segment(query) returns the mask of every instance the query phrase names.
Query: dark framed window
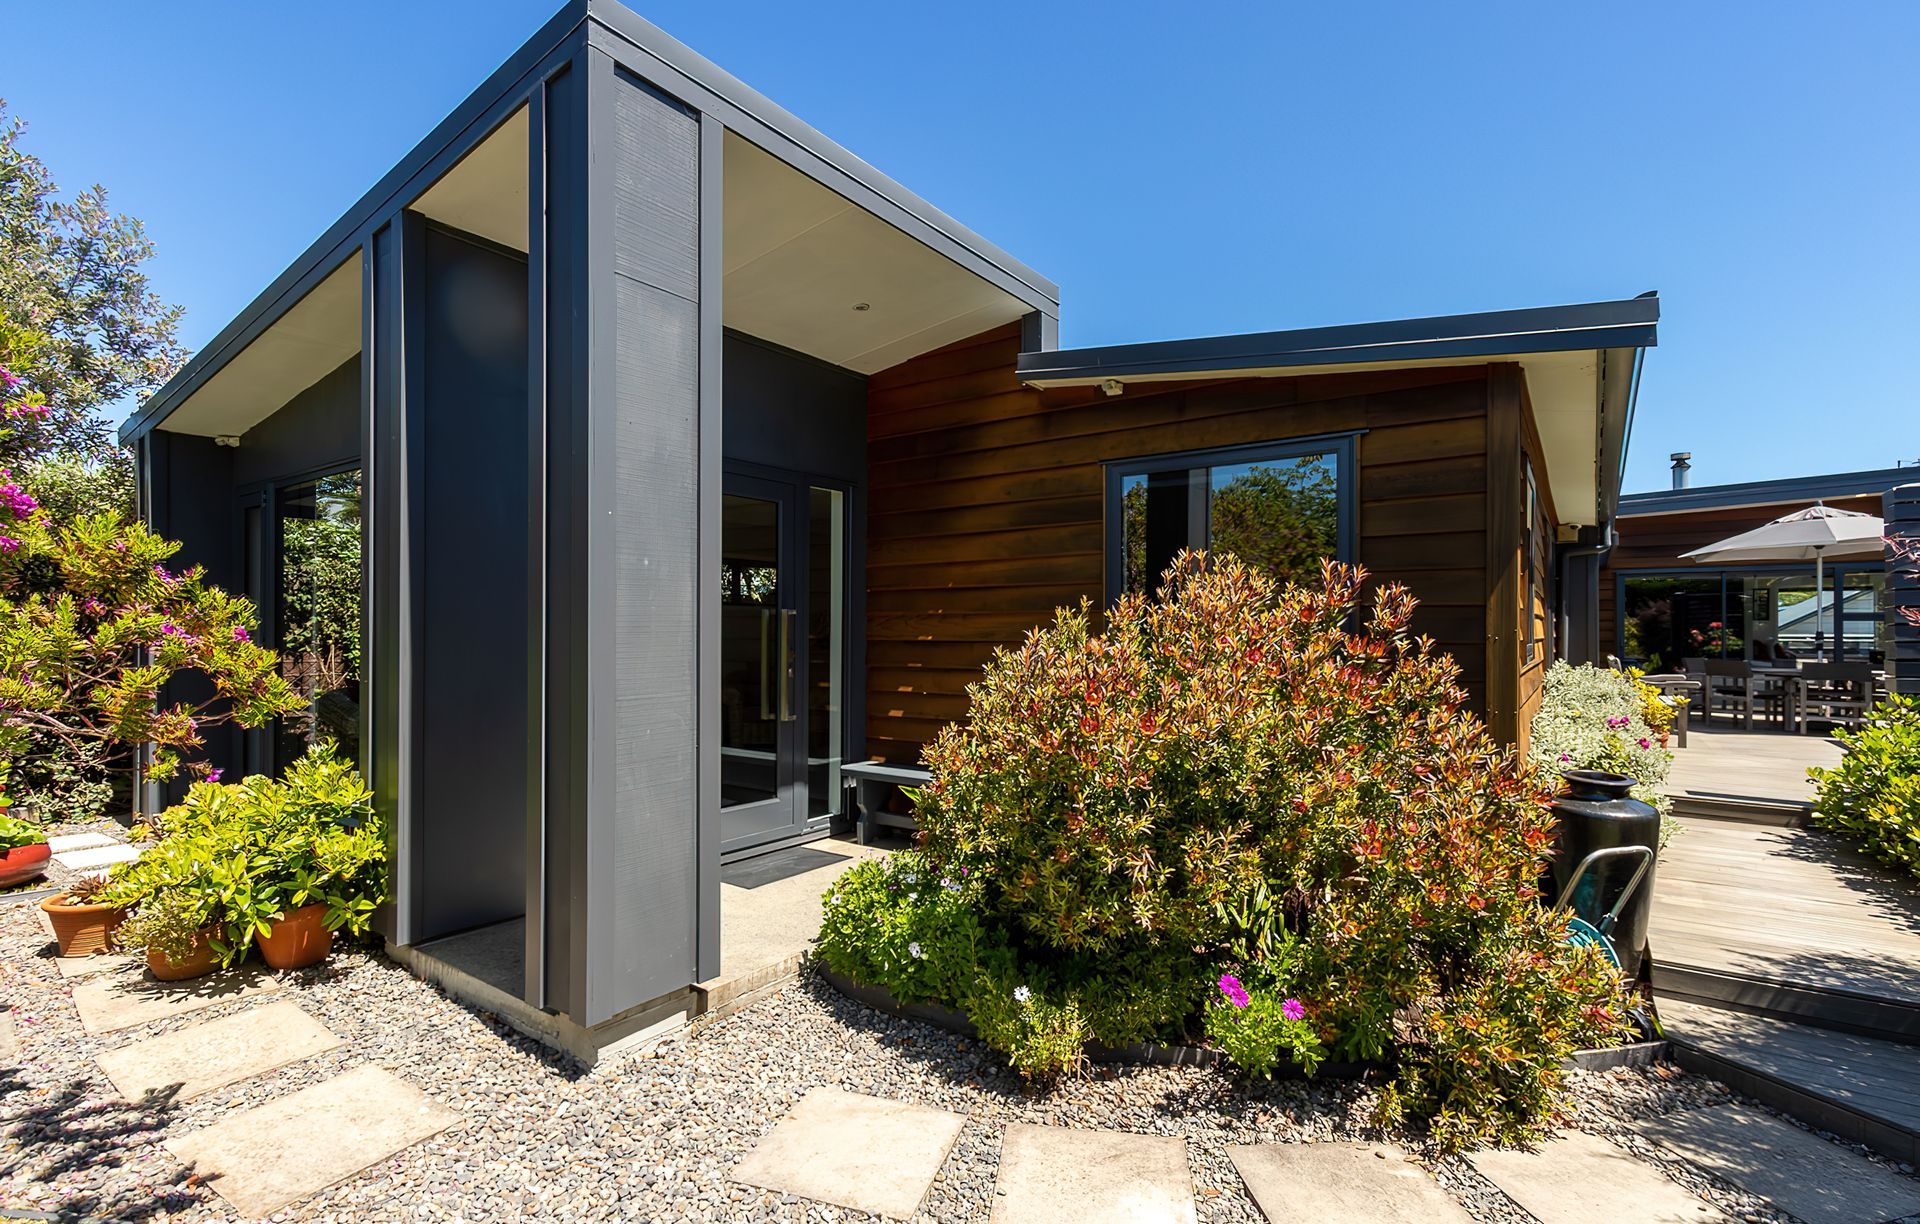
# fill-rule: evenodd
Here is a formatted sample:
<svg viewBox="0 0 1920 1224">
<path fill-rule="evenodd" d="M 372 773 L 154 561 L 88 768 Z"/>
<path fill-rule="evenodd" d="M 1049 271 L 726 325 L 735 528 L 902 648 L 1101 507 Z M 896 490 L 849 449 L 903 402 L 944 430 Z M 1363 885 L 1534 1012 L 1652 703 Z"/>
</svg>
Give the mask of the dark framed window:
<svg viewBox="0 0 1920 1224">
<path fill-rule="evenodd" d="M 1117 461 L 1106 465 L 1106 571 L 1108 601 L 1130 591 L 1152 593 L 1175 555 L 1187 548 L 1232 555 L 1280 582 L 1316 576 L 1321 558 L 1352 560 L 1355 550 L 1354 433 L 1205 451 L 1194 451 Z"/>
<path fill-rule="evenodd" d="M 282 769 L 322 739 L 336 741 L 344 757 L 360 763 L 359 723 L 361 699 L 362 589 L 362 477 L 357 467 L 273 491 L 276 535 L 275 645 L 280 656 L 282 674 L 310 705 L 278 721 L 274 765 Z"/>
</svg>

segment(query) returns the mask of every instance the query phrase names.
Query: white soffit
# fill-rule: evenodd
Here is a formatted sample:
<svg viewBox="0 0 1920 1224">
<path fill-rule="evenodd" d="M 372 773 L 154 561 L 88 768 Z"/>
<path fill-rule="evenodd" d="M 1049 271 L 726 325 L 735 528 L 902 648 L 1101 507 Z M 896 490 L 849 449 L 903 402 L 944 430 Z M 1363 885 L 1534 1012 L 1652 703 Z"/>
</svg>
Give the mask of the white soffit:
<svg viewBox="0 0 1920 1224">
<path fill-rule="evenodd" d="M 1019 319 L 1029 312 L 1028 306 L 730 131 L 725 141 L 723 258 L 725 326 L 862 373 L 874 373 L 917 355 Z"/>
<path fill-rule="evenodd" d="M 415 200 L 411 208 L 449 227 L 473 234 L 518 251 L 528 251 L 528 119 L 526 107 L 521 107 Z"/>
<path fill-rule="evenodd" d="M 358 251 L 230 360 L 166 418 L 160 428 L 173 432 L 206 436 L 241 435 L 360 351 L 363 272 Z"/>
</svg>

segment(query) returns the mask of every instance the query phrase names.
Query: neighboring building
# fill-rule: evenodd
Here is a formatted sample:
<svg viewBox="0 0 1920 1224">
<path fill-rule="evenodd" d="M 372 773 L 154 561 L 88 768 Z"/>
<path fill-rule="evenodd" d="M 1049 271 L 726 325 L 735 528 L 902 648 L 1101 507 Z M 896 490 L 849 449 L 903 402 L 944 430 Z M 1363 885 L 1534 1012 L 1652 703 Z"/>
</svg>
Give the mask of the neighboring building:
<svg viewBox="0 0 1920 1224">
<path fill-rule="evenodd" d="M 1783 645 L 1788 656 L 1812 658 L 1816 642 L 1826 642 L 1830 658 L 1883 661 L 1889 643 L 1883 561 L 1833 560 L 1824 564 L 1825 596 L 1816 602 L 1814 565 L 1700 565 L 1681 555 L 1820 502 L 1835 508 L 1880 515 L 1885 491 L 1920 477 L 1914 468 L 1887 469 L 1714 486 L 1682 487 L 1620 498 L 1616 544 L 1606 556 L 1601 577 L 1599 628 L 1608 652 L 1656 671 L 1677 667 L 1684 656 L 1770 659 Z"/>
<path fill-rule="evenodd" d="M 1332 552 L 1409 585 L 1422 602 L 1417 625 L 1457 657 L 1476 703 L 1502 738 L 1521 739 L 1548 661 L 1565 641 L 1592 644 L 1596 549 L 1609 530 L 1643 350 L 1655 342 L 1657 298 L 1080 351 L 1058 351 L 1056 286 L 615 3 L 574 0 L 344 216 L 129 421 L 145 515 L 221 583 L 251 596 L 315 714 L 216 746 L 221 765 L 271 771 L 325 733 L 353 747 L 394 833 L 394 901 L 382 930 L 403 950 L 465 929 L 500 932 L 484 975 L 578 1050 L 680 1015 L 719 966 L 721 862 L 823 835 L 846 803 L 840 766 L 873 755 L 904 763 L 965 705 L 964 685 L 990 655 L 1065 604 L 1150 580 L 1181 545 L 1232 547 L 1285 576 Z"/>
</svg>

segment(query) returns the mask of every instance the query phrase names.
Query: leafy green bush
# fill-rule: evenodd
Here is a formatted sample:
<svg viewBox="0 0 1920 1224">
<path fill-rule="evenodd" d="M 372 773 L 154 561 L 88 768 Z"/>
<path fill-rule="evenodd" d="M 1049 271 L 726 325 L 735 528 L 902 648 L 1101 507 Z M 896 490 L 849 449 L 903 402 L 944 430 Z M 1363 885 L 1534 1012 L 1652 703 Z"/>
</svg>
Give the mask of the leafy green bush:
<svg viewBox="0 0 1920 1224">
<path fill-rule="evenodd" d="M 1530 760 L 1550 773 L 1574 769 L 1589 769 L 1621 774 L 1637 781 L 1631 794 L 1667 814 L 1673 805 L 1663 786 L 1672 764 L 1673 754 L 1661 745 L 1661 730 L 1647 723 L 1644 687 L 1631 676 L 1610 669 L 1558 661 L 1548 670 L 1542 704 L 1531 725 Z"/>
<path fill-rule="evenodd" d="M 1284 1054 L 1309 1075 L 1323 1058 L 1323 1047 L 1302 1001 L 1265 987 L 1246 988 L 1234 975 L 1223 974 L 1218 981 L 1219 997 L 1209 1001 L 1205 1016 L 1205 1033 L 1246 1075 L 1268 1079 Z"/>
<path fill-rule="evenodd" d="M 326 904 L 326 927 L 362 935 L 385 894 L 386 839 L 372 815 L 371 794 L 349 762 L 340 761 L 331 745 L 320 745 L 291 765 L 282 780 L 254 775 L 237 784 L 193 783 L 183 801 L 159 816 L 160 840 L 138 860 L 114 869 L 107 899 L 134 909 L 136 920 L 155 906 L 167 916 L 153 919 L 157 930 L 173 932 L 217 924 L 219 932 L 213 942 L 223 964 L 236 963 L 257 934 L 267 933 L 271 919 L 310 904 Z"/>
<path fill-rule="evenodd" d="M 1809 770 L 1818 790 L 1813 806 L 1814 823 L 1854 838 L 1867 854 L 1920 876 L 1920 698 L 1895 695 L 1877 706 L 1857 730 L 1836 730 L 1835 737 L 1847 750 L 1839 766 Z"/>
<path fill-rule="evenodd" d="M 1116 1044 L 1211 1023 L 1259 1075 L 1281 1055 L 1398 1061 L 1405 1079 L 1392 1098 L 1453 1142 L 1535 1132 L 1550 1118 L 1565 1054 L 1578 1043 L 1608 1041 L 1624 1030 L 1616 976 L 1597 955 L 1565 946 L 1562 931 L 1542 916 L 1536 885 L 1552 835 L 1549 782 L 1495 743 L 1467 711 L 1455 664 L 1408 630 L 1414 601 L 1397 585 L 1378 591 L 1369 616 L 1356 609 L 1364 573 L 1330 564 L 1317 585 L 1282 589 L 1238 563 L 1185 555 L 1169 571 L 1159 599 L 1124 596 L 1097 634 L 1085 604 L 997 656 L 971 690 L 969 721 L 945 728 L 925 753 L 932 781 L 916 795 L 925 851 L 914 874 L 957 883 L 956 903 L 970 912 L 971 981 L 962 957 L 905 983 L 969 1012 L 985 1038 L 1025 1071 L 1041 1075 L 1074 1066 L 1087 1039 Z M 900 974 L 899 932 L 929 948 L 918 918 L 894 914 L 866 890 L 880 933 L 863 937 L 851 907 L 823 938 L 823 957 L 854 976 Z M 1200 1006 L 1223 970 L 1274 991 L 1278 1007 L 1298 999 L 1312 1034 L 1273 1022 L 1266 1006 L 1240 1021 Z M 1476 1011 L 1505 1026 L 1491 1050 L 1473 1044 Z M 926 889 L 890 905 L 926 905 Z M 1502 1072 L 1482 1086 L 1488 1059 Z"/>
</svg>

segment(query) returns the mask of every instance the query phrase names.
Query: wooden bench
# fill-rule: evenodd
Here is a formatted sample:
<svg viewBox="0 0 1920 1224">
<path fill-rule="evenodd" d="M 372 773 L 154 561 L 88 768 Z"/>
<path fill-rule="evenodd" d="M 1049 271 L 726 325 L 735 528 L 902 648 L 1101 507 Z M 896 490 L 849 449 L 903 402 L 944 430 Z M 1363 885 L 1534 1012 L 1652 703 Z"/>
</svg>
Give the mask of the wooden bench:
<svg viewBox="0 0 1920 1224">
<path fill-rule="evenodd" d="M 890 827 L 917 833 L 919 825 L 911 813 L 888 810 L 885 802 L 904 788 L 927 785 L 931 778 L 925 768 L 893 765 L 876 760 L 843 766 L 841 770 L 842 778 L 853 788 L 857 842 L 862 845 L 868 844 L 875 827 Z"/>
</svg>

